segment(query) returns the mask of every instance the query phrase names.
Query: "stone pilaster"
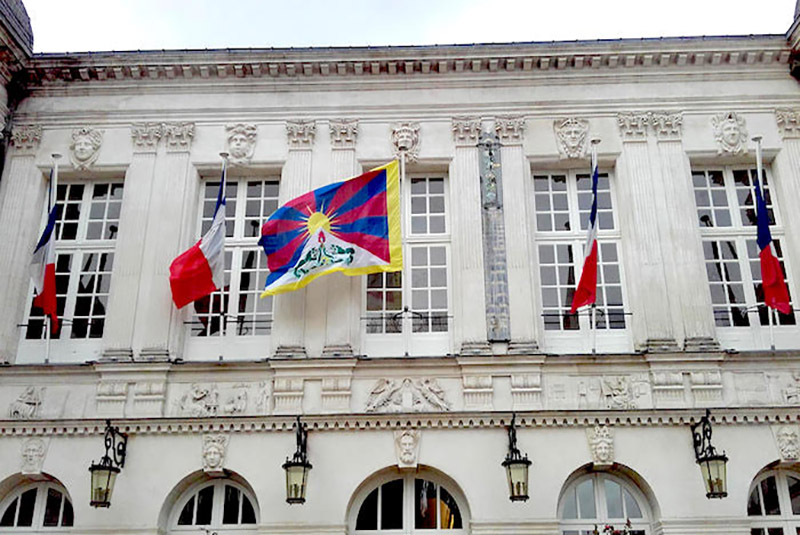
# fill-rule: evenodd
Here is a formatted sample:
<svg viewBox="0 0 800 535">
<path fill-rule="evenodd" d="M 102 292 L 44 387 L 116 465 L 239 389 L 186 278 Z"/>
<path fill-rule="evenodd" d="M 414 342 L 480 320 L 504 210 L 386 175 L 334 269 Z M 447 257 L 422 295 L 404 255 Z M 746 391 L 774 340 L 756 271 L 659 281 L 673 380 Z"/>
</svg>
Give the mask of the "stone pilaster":
<svg viewBox="0 0 800 535">
<path fill-rule="evenodd" d="M 26 309 L 30 304 L 30 285 L 29 266 L 32 253 L 42 228 L 44 206 L 47 188 L 47 181 L 41 170 L 36 167 L 36 154 L 41 138 L 41 126 L 17 126 L 12 134 L 10 152 L 3 172 L 4 176 L 0 185 L 0 271 L 0 300 L 3 304 L 3 312 L 0 316 L 0 362 L 14 362 L 19 341 L 20 329 L 17 325 L 23 320 Z"/>
<path fill-rule="evenodd" d="M 133 341 L 136 307 L 131 304 L 136 303 L 142 271 L 142 263 L 145 253 L 145 233 L 142 229 L 147 229 L 150 204 L 151 200 L 158 143 L 162 136 L 163 128 L 161 124 L 155 123 L 135 124 L 131 126 L 133 155 L 125 176 L 125 200 L 122 206 L 112 279 L 115 288 L 109 297 L 109 313 L 105 324 L 103 359 L 108 360 L 129 359 L 133 357 Z"/>
<path fill-rule="evenodd" d="M 796 208 L 795 203 L 800 197 L 800 110 L 777 110 L 776 118 L 781 136 L 783 140 L 782 148 L 775 157 L 772 167 L 775 178 L 770 186 L 776 190 L 785 234 L 780 240 L 786 242 L 783 248 L 784 254 L 788 256 L 788 265 L 793 271 L 790 277 L 790 291 L 795 309 L 800 298 L 800 232 L 790 229 L 800 229 L 800 212 Z"/>
<path fill-rule="evenodd" d="M 164 123 L 162 131 L 166 152 L 159 154 L 151 165 L 152 149 L 147 128 L 140 136 L 134 128 L 133 141 L 142 152 L 134 156 L 133 179 L 147 181 L 148 167 L 152 165 L 152 182 L 150 200 L 146 218 L 147 222 L 158 221 L 158 225 L 145 226 L 143 245 L 133 238 L 134 248 L 141 247 L 141 276 L 135 307 L 135 322 L 133 334 L 133 358 L 139 360 L 158 360 L 179 357 L 186 329 L 185 323 L 191 316 L 191 304 L 178 312 L 172 301 L 169 280 L 169 266 L 176 256 L 189 247 L 197 237 L 196 213 L 199 176 L 190 161 L 190 151 L 195 129 L 194 123 Z M 144 193 L 134 187 L 132 206 L 127 215 L 135 221 L 143 215 Z M 124 250 L 124 255 L 132 259 L 133 253 Z M 143 231 L 131 227 L 128 232 Z"/>
<path fill-rule="evenodd" d="M 657 202 L 659 172 L 656 167 L 658 163 L 651 155 L 648 132 L 649 116 L 645 113 L 627 113 L 618 115 L 618 122 L 623 143 L 622 153 L 617 163 L 616 189 L 617 193 L 616 210 L 622 234 L 622 245 L 628 293 L 627 311 L 633 312 L 631 319 L 635 349 L 658 350 L 677 350 L 670 308 L 663 257 L 659 243 L 661 222 L 666 220 L 659 217 L 663 203 Z"/>
<path fill-rule="evenodd" d="M 461 354 L 490 354 L 490 347 L 487 341 L 486 315 L 475 312 L 485 310 L 485 296 L 482 242 L 482 221 L 476 215 L 481 213 L 480 162 L 477 144 L 481 131 L 481 121 L 476 118 L 454 118 L 452 124 L 455 146 L 455 155 L 450 168 L 451 227 L 453 264 L 452 270 L 455 342 Z"/>
<path fill-rule="evenodd" d="M 336 273 L 315 282 L 327 284 L 327 300 L 326 307 L 327 313 L 325 345 L 322 352 L 323 356 L 352 356 L 355 337 L 359 331 L 361 277 L 352 277 Z M 331 162 L 330 171 L 331 179 L 338 181 L 358 175 L 358 165 L 355 152 L 358 130 L 358 120 L 340 120 L 330 122 Z"/>
<path fill-rule="evenodd" d="M 718 350 L 710 298 L 706 277 L 702 246 L 694 205 L 690 163 L 682 145 L 682 113 L 650 113 L 650 121 L 657 147 L 657 165 L 662 177 L 657 183 L 656 198 L 663 199 L 659 219 L 669 221 L 669 225 L 660 225 L 662 250 L 672 317 L 678 338 L 682 338 L 684 349 L 691 351 Z M 693 277 L 686 274 L 698 274 Z"/>
<path fill-rule="evenodd" d="M 527 220 L 525 202 L 526 182 L 530 180 L 529 170 L 522 146 L 525 125 L 524 118 L 498 118 L 495 127 L 501 143 L 501 156 L 504 188 L 503 193 L 508 287 L 514 289 L 508 294 L 510 317 L 510 337 L 509 353 L 525 354 L 537 351 L 536 334 L 536 322 L 530 272 L 533 265 L 529 244 L 527 226 L 518 223 Z"/>
<path fill-rule="evenodd" d="M 287 159 L 282 171 L 280 194 L 280 205 L 310 190 L 312 169 L 312 152 L 316 131 L 316 122 L 287 122 L 288 152 Z M 274 320 L 272 337 L 276 357 L 305 357 L 304 325 L 306 288 L 291 292 L 277 295 L 274 301 Z"/>
</svg>

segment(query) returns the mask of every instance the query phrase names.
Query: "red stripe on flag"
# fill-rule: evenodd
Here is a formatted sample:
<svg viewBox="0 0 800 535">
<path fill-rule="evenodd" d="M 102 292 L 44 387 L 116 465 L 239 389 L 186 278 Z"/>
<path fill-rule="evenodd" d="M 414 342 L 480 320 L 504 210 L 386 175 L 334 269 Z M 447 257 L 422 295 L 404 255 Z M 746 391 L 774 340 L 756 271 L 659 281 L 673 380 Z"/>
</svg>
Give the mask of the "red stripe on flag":
<svg viewBox="0 0 800 535">
<path fill-rule="evenodd" d="M 580 307 L 597 302 L 596 301 L 597 273 L 598 247 L 596 239 L 592 243 L 591 253 L 585 259 L 583 269 L 580 280 L 573 297 L 570 313 L 575 313 Z"/>
<path fill-rule="evenodd" d="M 789 297 L 779 260 L 773 254 L 769 245 L 760 251 L 760 259 L 763 291 L 765 304 L 769 307 L 775 309 L 784 314 L 791 314 L 791 309 Z"/>
<path fill-rule="evenodd" d="M 55 264 L 50 263 L 45 266 L 44 278 L 42 291 L 33 299 L 33 305 L 42 309 L 43 313 L 50 317 L 51 334 L 57 334 L 59 323 L 57 312 L 56 279 L 55 272 Z"/>
<path fill-rule="evenodd" d="M 213 275 L 207 260 L 199 246 L 200 240 L 195 245 L 176 258 L 170 266 L 170 284 L 174 303 L 179 309 L 200 298 L 213 292 L 217 289 L 213 281 Z"/>
</svg>

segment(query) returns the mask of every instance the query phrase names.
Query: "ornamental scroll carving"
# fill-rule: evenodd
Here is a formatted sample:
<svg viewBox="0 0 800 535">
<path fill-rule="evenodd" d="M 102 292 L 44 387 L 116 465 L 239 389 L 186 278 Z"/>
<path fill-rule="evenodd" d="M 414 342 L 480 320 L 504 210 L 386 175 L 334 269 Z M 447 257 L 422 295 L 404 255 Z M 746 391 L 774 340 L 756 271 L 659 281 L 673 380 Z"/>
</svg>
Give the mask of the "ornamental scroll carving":
<svg viewBox="0 0 800 535">
<path fill-rule="evenodd" d="M 572 117 L 561 120 L 554 121 L 554 130 L 561 159 L 573 159 L 584 158 L 587 153 L 588 144 L 589 124 L 587 120 Z"/>
<path fill-rule="evenodd" d="M 748 153 L 747 144 L 747 139 L 748 135 L 744 118 L 735 112 L 727 112 L 712 117 L 711 121 L 718 154 L 727 154 L 731 155 L 744 154 Z"/>
<path fill-rule="evenodd" d="M 316 131 L 316 123 L 312 121 L 291 121 L 286 123 L 286 127 L 289 147 L 292 150 L 310 149 L 314 143 Z"/>
<path fill-rule="evenodd" d="M 397 123 L 392 126 L 391 142 L 394 156 L 399 159 L 404 155 L 406 162 L 416 162 L 419 156 L 420 144 L 420 123 L 406 122 Z"/>
<path fill-rule="evenodd" d="M 237 123 L 239 124 L 228 125 L 225 127 L 226 133 L 226 143 L 231 162 L 238 165 L 248 165 L 253 157 L 257 138 L 257 127 L 253 124 L 249 124 Z"/>
<path fill-rule="evenodd" d="M 21 151 L 34 151 L 38 148 L 41 141 L 43 130 L 41 125 L 20 125 L 13 128 L 11 136 L 11 143 L 14 148 Z"/>
<path fill-rule="evenodd" d="M 437 380 L 430 378 L 423 378 L 417 379 L 406 378 L 402 379 L 380 379 L 370 392 L 364 412 L 378 412 L 387 413 L 410 412 L 445 411 L 450 410 L 451 406 Z"/>
<path fill-rule="evenodd" d="M 92 166 L 98 158 L 103 139 L 103 135 L 101 131 L 88 127 L 83 127 L 73 131 L 69 148 L 70 150 L 70 159 L 73 165 L 76 169 L 85 170 Z"/>
<path fill-rule="evenodd" d="M 336 120 L 330 122 L 330 134 L 331 144 L 334 149 L 354 149 L 356 145 L 358 130 L 358 120 Z"/>
</svg>

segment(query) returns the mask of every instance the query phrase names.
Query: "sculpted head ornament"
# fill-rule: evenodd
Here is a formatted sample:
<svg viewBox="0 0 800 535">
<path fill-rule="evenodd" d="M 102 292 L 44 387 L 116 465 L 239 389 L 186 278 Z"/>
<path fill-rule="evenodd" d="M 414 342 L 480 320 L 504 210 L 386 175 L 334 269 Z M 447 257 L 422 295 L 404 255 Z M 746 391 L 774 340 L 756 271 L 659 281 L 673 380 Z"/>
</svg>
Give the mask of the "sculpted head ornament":
<svg viewBox="0 0 800 535">
<path fill-rule="evenodd" d="M 416 467 L 418 455 L 420 439 L 421 434 L 419 430 L 413 429 L 406 429 L 404 430 L 395 432 L 395 448 L 399 467 L 403 468 Z"/>
<path fill-rule="evenodd" d="M 203 446 L 202 459 L 204 472 L 221 472 L 223 469 L 227 445 L 228 445 L 228 436 L 219 434 L 221 435 L 205 435 L 203 438 Z"/>
<path fill-rule="evenodd" d="M 787 461 L 796 461 L 800 456 L 800 442 L 798 439 L 798 430 L 793 426 L 785 426 L 778 429 L 775 434 L 777 444 L 780 454 L 782 460 Z"/>
<path fill-rule="evenodd" d="M 747 132 L 744 118 L 734 112 L 728 112 L 712 117 L 712 125 L 716 142 L 718 147 L 718 154 L 747 154 Z"/>
<path fill-rule="evenodd" d="M 37 437 L 28 439 L 23 442 L 21 453 L 22 460 L 21 471 L 24 474 L 36 474 L 41 473 L 43 463 L 46 449 L 46 445 L 43 439 Z"/>
<path fill-rule="evenodd" d="M 581 158 L 585 156 L 587 151 L 587 142 L 589 127 L 588 121 L 582 119 L 572 118 L 568 118 L 563 120 L 558 120 L 554 122 L 554 130 L 556 135 L 558 148 L 562 158 Z"/>
<path fill-rule="evenodd" d="M 70 158 L 74 166 L 78 169 L 87 169 L 97 160 L 102 142 L 102 133 L 92 128 L 84 127 L 73 131 L 70 147 Z"/>
<path fill-rule="evenodd" d="M 229 156 L 233 163 L 244 164 L 248 163 L 253 156 L 257 134 L 257 129 L 255 125 L 238 123 L 234 125 L 227 125 L 226 130 Z"/>
<path fill-rule="evenodd" d="M 594 463 L 599 464 L 612 464 L 614 457 L 614 449 L 613 438 L 611 430 L 608 426 L 599 425 L 588 431 L 589 439 L 589 444 Z"/>
</svg>

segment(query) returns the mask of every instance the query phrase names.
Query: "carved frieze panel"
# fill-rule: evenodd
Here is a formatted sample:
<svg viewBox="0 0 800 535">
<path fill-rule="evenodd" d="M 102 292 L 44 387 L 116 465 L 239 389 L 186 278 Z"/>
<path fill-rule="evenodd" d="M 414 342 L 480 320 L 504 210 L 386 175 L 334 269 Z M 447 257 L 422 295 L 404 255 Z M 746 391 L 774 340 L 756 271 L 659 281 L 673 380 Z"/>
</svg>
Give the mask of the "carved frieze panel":
<svg viewBox="0 0 800 535">
<path fill-rule="evenodd" d="M 166 399 L 166 383 L 163 381 L 143 381 L 135 383 L 133 391 L 133 404 L 134 410 L 137 416 L 162 416 Z"/>
<path fill-rule="evenodd" d="M 452 129 L 454 141 L 457 147 L 476 147 L 481 133 L 481 121 L 479 118 L 467 117 L 459 117 L 452 120 Z"/>
<path fill-rule="evenodd" d="M 394 431 L 394 444 L 397 461 L 398 468 L 416 468 L 418 464 L 421 436 L 421 431 L 417 429 L 404 429 L 406 430 Z"/>
<path fill-rule="evenodd" d="M 775 111 L 777 125 L 782 139 L 800 138 L 800 110 L 783 109 L 779 109 Z"/>
<path fill-rule="evenodd" d="M 649 382 L 646 377 L 618 376 L 604 376 L 601 381 L 601 390 L 605 403 L 605 408 L 622 410 L 640 408 L 640 399 L 647 393 Z"/>
<path fill-rule="evenodd" d="M 469 409 L 491 409 L 493 402 L 493 381 L 491 375 L 469 375 L 463 377 L 463 391 L 465 407 Z"/>
<path fill-rule="evenodd" d="M 136 123 L 131 126 L 131 133 L 134 151 L 137 152 L 155 152 L 157 148 L 158 143 L 163 136 L 164 128 L 163 124 L 159 123 Z"/>
<path fill-rule="evenodd" d="M 517 145 L 523 142 L 525 127 L 525 121 L 523 117 L 498 117 L 495 121 L 495 132 L 503 145 Z"/>
<path fill-rule="evenodd" d="M 227 449 L 229 442 L 229 436 L 225 434 L 207 434 L 203 436 L 202 452 L 201 459 L 204 472 L 209 475 L 214 476 L 223 476 Z"/>
<path fill-rule="evenodd" d="M 417 162 L 419 155 L 421 138 L 420 135 L 420 124 L 413 122 L 402 122 L 392 125 L 391 142 L 393 153 L 398 160 L 404 155 L 406 162 Z"/>
<path fill-rule="evenodd" d="M 238 384 L 234 386 L 232 393 L 231 391 L 226 395 L 222 404 L 222 413 L 229 415 L 240 415 L 246 413 L 248 408 L 248 386 L 245 384 Z"/>
<path fill-rule="evenodd" d="M 358 120 L 335 120 L 330 122 L 330 134 L 331 144 L 334 149 L 355 149 L 358 131 Z"/>
<path fill-rule="evenodd" d="M 773 436 L 775 440 L 777 450 L 779 454 L 781 462 L 790 463 L 796 462 L 800 460 L 800 434 L 797 425 L 777 425 L 772 427 Z"/>
<path fill-rule="evenodd" d="M 313 145 L 315 139 L 316 129 L 316 123 L 312 121 L 288 121 L 286 124 L 287 137 L 290 150 L 309 150 Z"/>
<path fill-rule="evenodd" d="M 219 398 L 218 389 L 216 384 L 210 384 L 210 385 L 194 383 L 189 386 L 182 394 L 177 404 L 177 415 L 181 416 L 198 417 L 205 417 L 216 416 L 219 411 Z"/>
<path fill-rule="evenodd" d="M 239 124 L 226 125 L 225 129 L 226 133 L 226 146 L 229 156 L 230 162 L 239 165 L 249 165 L 253 156 L 257 139 L 257 127 L 253 124 L 237 123 Z"/>
<path fill-rule="evenodd" d="M 269 414 L 270 410 L 271 388 L 271 382 L 267 381 L 262 381 L 257 384 L 256 405 L 256 413 L 262 415 Z"/>
<path fill-rule="evenodd" d="M 192 141 L 195 134 L 195 124 L 190 122 L 179 122 L 177 123 L 164 123 L 163 128 L 163 134 L 166 141 L 166 147 L 169 152 L 181 152 L 190 150 Z"/>
<path fill-rule="evenodd" d="M 587 154 L 588 147 L 589 125 L 589 121 L 579 118 L 571 117 L 569 118 L 556 120 L 553 124 L 557 145 L 561 159 L 571 159 L 584 158 Z"/>
<path fill-rule="evenodd" d="M 404 378 L 402 379 L 380 379 L 371 391 L 364 412 L 383 412 L 387 413 L 408 412 L 449 411 L 452 404 L 446 399 L 444 391 L 435 378 Z"/>
<path fill-rule="evenodd" d="M 672 406 L 681 406 L 685 404 L 685 393 L 683 377 L 683 373 L 679 372 L 666 371 L 662 372 L 652 372 L 652 390 L 654 401 L 657 407 Z"/>
<path fill-rule="evenodd" d="M 8 414 L 10 419 L 15 420 L 33 420 L 39 418 L 44 395 L 44 387 L 29 386 L 10 404 Z"/>
<path fill-rule="evenodd" d="M 47 443 L 43 438 L 37 437 L 33 437 L 27 439 L 22 442 L 21 451 L 21 456 L 20 471 L 23 475 L 32 476 L 36 476 L 41 475 L 43 465 L 47 451 Z"/>
<path fill-rule="evenodd" d="M 733 374 L 734 380 L 735 392 L 739 403 L 745 406 L 752 406 L 765 405 L 770 403 L 770 398 L 767 384 L 765 374 L 761 372 L 743 372 Z"/>
<path fill-rule="evenodd" d="M 321 397 L 323 409 L 327 411 L 340 411 L 349 409 L 350 405 L 351 391 L 351 378 L 348 376 L 344 377 L 327 377 L 322 379 L 322 386 Z"/>
<path fill-rule="evenodd" d="M 103 139 L 103 132 L 90 127 L 83 127 L 73 131 L 69 148 L 70 159 L 73 165 L 76 169 L 85 170 L 91 167 L 98 158 Z"/>
<path fill-rule="evenodd" d="M 35 152 L 39 146 L 41 141 L 43 130 L 41 125 L 18 125 L 13 127 L 11 138 L 11 144 L 17 151 L 31 152 Z"/>
<path fill-rule="evenodd" d="M 691 372 L 690 376 L 691 390 L 694 396 L 696 404 L 701 405 L 718 402 L 723 399 L 723 390 L 722 377 L 719 370 Z"/>
<path fill-rule="evenodd" d="M 791 373 L 791 380 L 781 390 L 783 402 L 788 405 L 800 405 L 800 371 L 796 371 Z"/>
<path fill-rule="evenodd" d="M 613 429 L 605 425 L 599 425 L 586 430 L 589 447 L 593 462 L 595 466 L 608 466 L 614 463 L 614 444 Z"/>
<path fill-rule="evenodd" d="M 717 153 L 721 155 L 725 154 L 728 155 L 747 154 L 748 150 L 747 146 L 748 136 L 744 117 L 734 112 L 727 112 L 712 117 L 711 122 L 715 141 L 717 145 Z"/>
<path fill-rule="evenodd" d="M 526 374 L 517 374 L 511 376 L 511 390 L 513 409 L 518 410 L 541 408 L 542 399 L 542 384 L 541 373 L 530 373 Z"/>
<path fill-rule="evenodd" d="M 275 406 L 275 412 L 281 414 L 293 414 L 302 412 L 304 380 L 301 378 L 293 378 L 276 378 L 274 382 L 274 388 L 273 395 Z"/>
<path fill-rule="evenodd" d="M 128 391 L 128 384 L 123 381 L 100 381 L 97 386 L 96 397 L 96 404 L 98 415 L 105 416 L 114 416 L 119 417 L 124 416 L 124 411 L 126 403 Z"/>
</svg>

